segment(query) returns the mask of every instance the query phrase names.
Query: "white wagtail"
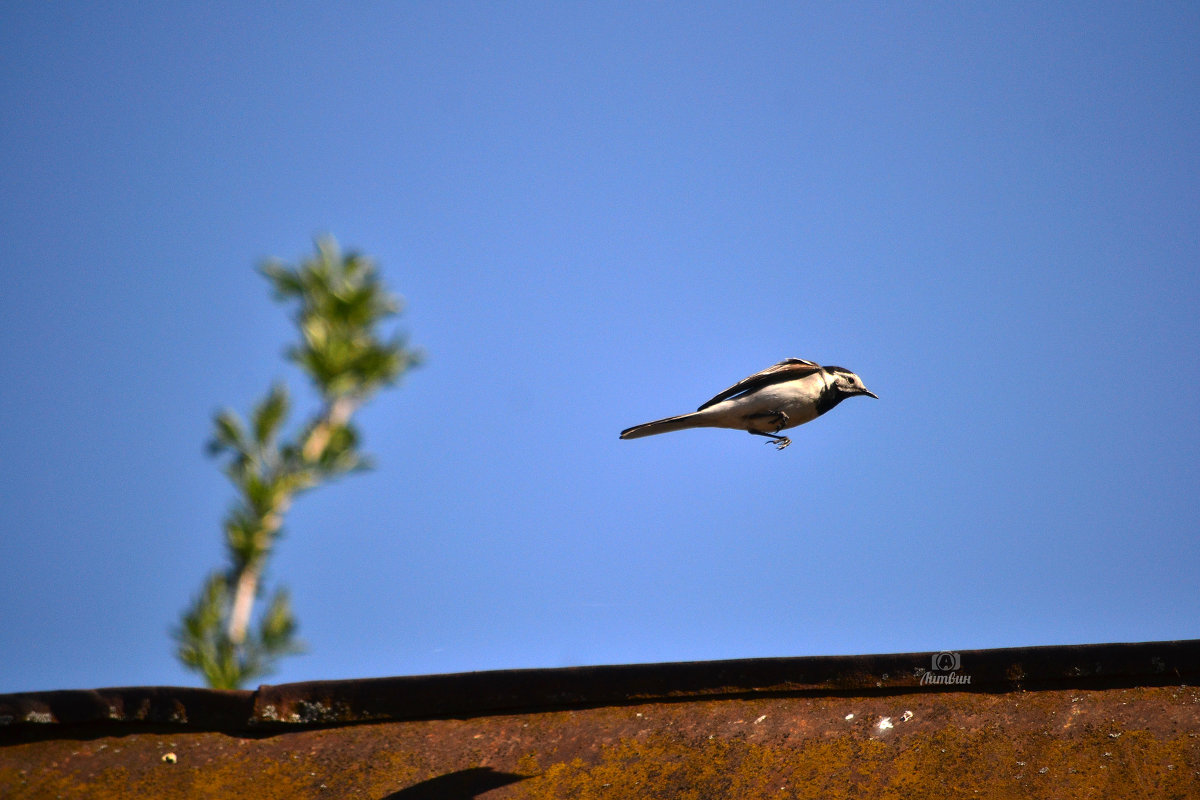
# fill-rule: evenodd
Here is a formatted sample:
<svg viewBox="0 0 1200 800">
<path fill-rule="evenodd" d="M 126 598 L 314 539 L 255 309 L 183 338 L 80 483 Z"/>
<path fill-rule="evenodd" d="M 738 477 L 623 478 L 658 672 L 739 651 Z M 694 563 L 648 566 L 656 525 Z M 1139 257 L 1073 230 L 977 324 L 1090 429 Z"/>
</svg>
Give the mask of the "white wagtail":
<svg viewBox="0 0 1200 800">
<path fill-rule="evenodd" d="M 631 427 L 621 432 L 620 439 L 630 439 L 698 427 L 717 427 L 743 430 L 772 439 L 780 451 L 792 442 L 789 438 L 777 435 L 778 431 L 808 422 L 832 409 L 849 396 L 864 395 L 879 399 L 866 388 L 857 374 L 838 366 L 821 366 L 813 362 L 797 358 L 788 358 L 741 381 L 720 393 L 699 407 L 696 412 L 666 418 Z"/>
</svg>

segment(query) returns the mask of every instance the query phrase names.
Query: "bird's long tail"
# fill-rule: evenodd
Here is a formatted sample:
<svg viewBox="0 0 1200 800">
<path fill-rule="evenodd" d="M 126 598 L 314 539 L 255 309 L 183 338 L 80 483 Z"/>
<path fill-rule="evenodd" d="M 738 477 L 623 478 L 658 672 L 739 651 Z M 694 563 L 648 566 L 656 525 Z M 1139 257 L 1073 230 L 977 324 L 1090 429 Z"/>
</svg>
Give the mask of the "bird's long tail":
<svg viewBox="0 0 1200 800">
<path fill-rule="evenodd" d="M 706 426 L 703 420 L 706 416 L 697 412 L 670 417 L 634 426 L 621 432 L 620 439 L 631 439 L 671 432 L 684 429 Z"/>
</svg>

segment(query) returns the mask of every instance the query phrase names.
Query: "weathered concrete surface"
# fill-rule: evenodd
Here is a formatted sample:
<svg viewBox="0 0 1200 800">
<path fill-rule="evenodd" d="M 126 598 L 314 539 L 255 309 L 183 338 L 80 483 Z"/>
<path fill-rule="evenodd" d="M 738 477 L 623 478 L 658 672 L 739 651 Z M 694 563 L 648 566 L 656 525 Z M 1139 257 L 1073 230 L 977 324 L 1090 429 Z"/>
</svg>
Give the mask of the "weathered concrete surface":
<svg viewBox="0 0 1200 800">
<path fill-rule="evenodd" d="M 520 671 L 264 687 L 255 693 L 153 688 L 0 696 L 0 781 L 0 796 L 19 798 L 197 797 L 464 798 L 701 798 L 1200 797 L 1200 642 L 1162 643 L 963 652 L 957 673 L 971 684 L 921 684 L 932 654 L 672 664 Z"/>
</svg>

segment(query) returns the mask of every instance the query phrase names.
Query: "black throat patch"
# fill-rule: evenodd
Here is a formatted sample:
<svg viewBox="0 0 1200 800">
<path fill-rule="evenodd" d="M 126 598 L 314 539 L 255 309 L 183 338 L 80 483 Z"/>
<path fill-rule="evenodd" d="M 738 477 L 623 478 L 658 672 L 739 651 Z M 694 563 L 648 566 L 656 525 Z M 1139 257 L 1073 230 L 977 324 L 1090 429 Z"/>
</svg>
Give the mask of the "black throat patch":
<svg viewBox="0 0 1200 800">
<path fill-rule="evenodd" d="M 822 415 L 835 407 L 848 396 L 842 393 L 838 388 L 834 382 L 830 381 L 822 390 L 817 399 L 816 406 L 816 411 L 818 416 Z"/>
</svg>

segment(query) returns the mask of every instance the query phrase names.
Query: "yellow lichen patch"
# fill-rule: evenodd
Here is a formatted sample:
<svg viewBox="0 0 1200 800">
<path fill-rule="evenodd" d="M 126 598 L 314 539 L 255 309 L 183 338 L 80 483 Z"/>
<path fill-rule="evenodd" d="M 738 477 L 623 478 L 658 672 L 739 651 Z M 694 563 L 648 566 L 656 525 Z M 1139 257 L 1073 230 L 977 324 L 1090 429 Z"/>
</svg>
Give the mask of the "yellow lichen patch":
<svg viewBox="0 0 1200 800">
<path fill-rule="evenodd" d="M 539 762 L 536 754 L 532 752 L 528 752 L 517 759 L 515 772 L 524 775 L 537 775 L 540 771 Z"/>
<path fill-rule="evenodd" d="M 664 734 L 625 740 L 604 750 L 598 763 L 589 764 L 580 759 L 555 764 L 517 790 L 513 796 L 536 800 L 567 797 L 579 800 L 614 800 L 659 796 L 679 799 L 809 797 L 837 800 L 865 797 L 892 800 L 931 795 L 941 798 L 1023 798 L 1031 795 L 1061 798 L 1183 797 L 1200 787 L 1195 742 L 1184 735 L 1165 742 L 1146 734 L 1130 733 L 1097 755 L 1095 739 L 1064 741 L 1049 737 L 1011 739 L 993 730 L 968 732 L 950 728 L 935 733 L 910 737 L 903 745 L 844 737 L 811 740 L 783 747 L 752 743 L 741 739 L 688 740 Z"/>
</svg>

